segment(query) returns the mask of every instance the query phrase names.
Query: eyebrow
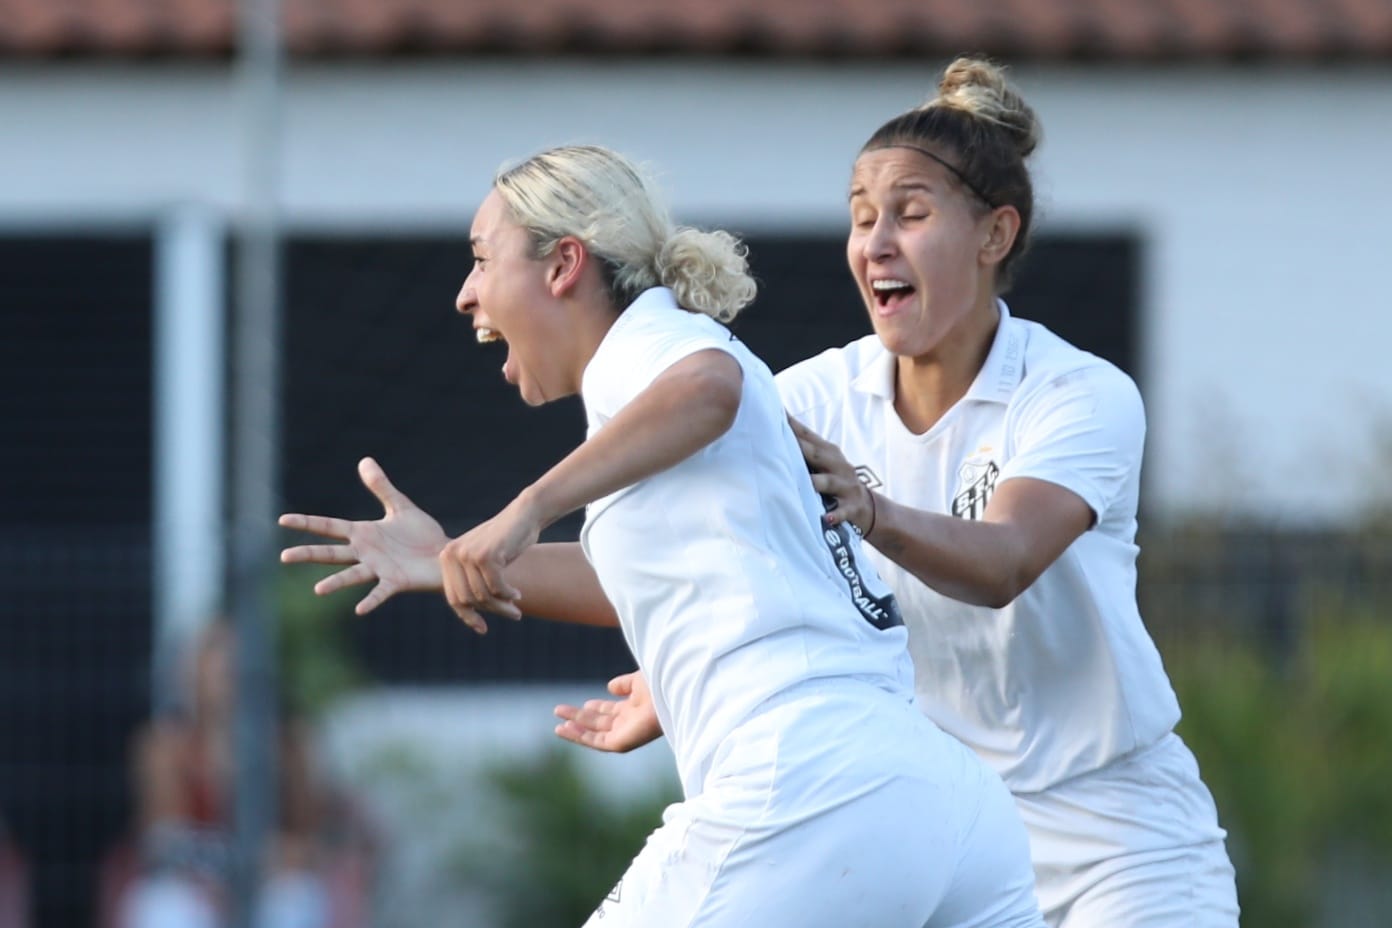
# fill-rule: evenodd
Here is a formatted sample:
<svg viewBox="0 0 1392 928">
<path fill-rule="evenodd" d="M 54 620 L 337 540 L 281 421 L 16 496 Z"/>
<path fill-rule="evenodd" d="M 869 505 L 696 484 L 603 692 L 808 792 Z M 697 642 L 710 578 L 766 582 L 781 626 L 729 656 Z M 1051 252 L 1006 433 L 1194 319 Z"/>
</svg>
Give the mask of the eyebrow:
<svg viewBox="0 0 1392 928">
<path fill-rule="evenodd" d="M 891 189 L 898 191 L 908 191 L 921 192 L 929 194 L 933 194 L 937 191 L 931 183 L 923 181 L 905 181 L 903 182 L 897 182 L 891 186 Z"/>
<path fill-rule="evenodd" d="M 485 243 L 484 237 L 479 235 L 470 236 L 469 242 L 472 247 L 476 248 L 480 245 Z"/>
<path fill-rule="evenodd" d="M 891 190 L 895 192 L 919 192 L 934 196 L 937 192 L 931 183 L 924 181 L 901 181 L 891 184 Z M 865 195 L 866 191 L 864 185 L 858 185 L 851 188 L 847 200 L 852 200 L 859 196 Z"/>
</svg>

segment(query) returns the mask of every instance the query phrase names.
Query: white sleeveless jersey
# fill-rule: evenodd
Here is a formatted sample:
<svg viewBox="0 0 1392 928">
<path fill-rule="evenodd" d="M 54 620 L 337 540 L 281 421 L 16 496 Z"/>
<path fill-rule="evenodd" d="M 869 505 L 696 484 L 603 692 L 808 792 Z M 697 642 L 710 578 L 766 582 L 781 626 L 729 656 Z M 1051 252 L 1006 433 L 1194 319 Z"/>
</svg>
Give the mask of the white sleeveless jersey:
<svg viewBox="0 0 1392 928">
<path fill-rule="evenodd" d="M 894 358 L 873 335 L 799 363 L 777 376 L 788 412 L 841 449 L 866 484 L 898 503 L 922 510 L 979 520 L 996 486 L 1018 476 L 1058 483 L 1081 497 L 1093 510 L 1097 522 L 1009 606 L 999 610 L 965 604 L 938 593 L 867 545 L 872 560 L 896 594 L 907 625 L 920 710 L 983 757 L 1016 793 L 1037 791 L 1157 741 L 1175 726 L 1180 710 L 1157 651 L 1141 620 L 1135 598 L 1136 518 L 1145 415 L 1135 383 L 1113 365 L 1071 345 L 1038 324 L 1012 318 L 1002 302 L 1000 326 L 986 361 L 966 395 L 926 434 L 913 435 L 893 410 Z"/>
<path fill-rule="evenodd" d="M 648 289 L 618 317 L 584 372 L 581 389 L 591 436 L 673 364 L 698 351 L 715 348 L 735 357 L 743 370 L 742 400 L 734 423 L 724 435 L 679 464 L 588 505 L 581 543 L 620 619 L 621 630 L 650 684 L 658 717 L 674 751 L 686 795 L 699 794 L 712 751 L 751 711 L 770 697 L 806 680 L 852 676 L 912 699 L 912 666 L 906 648 L 906 632 L 886 603 L 872 598 L 879 578 L 857 578 L 844 535 L 822 530 L 823 512 L 768 368 L 715 320 L 679 309 L 669 289 Z"/>
</svg>

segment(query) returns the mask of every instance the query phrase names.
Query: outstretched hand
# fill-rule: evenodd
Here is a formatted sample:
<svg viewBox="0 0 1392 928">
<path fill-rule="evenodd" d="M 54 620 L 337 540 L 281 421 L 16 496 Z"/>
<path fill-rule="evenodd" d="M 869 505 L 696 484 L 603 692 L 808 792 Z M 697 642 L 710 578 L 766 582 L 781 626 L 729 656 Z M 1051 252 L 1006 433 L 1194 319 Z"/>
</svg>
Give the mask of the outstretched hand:
<svg viewBox="0 0 1392 928">
<path fill-rule="evenodd" d="M 561 738 L 599 751 L 625 753 L 661 737 L 662 732 L 645 678 L 640 670 L 611 679 L 608 684 L 609 693 L 619 698 L 615 700 L 592 699 L 585 702 L 583 706 L 557 705 L 555 715 L 563 720 L 554 731 Z"/>
<path fill-rule="evenodd" d="M 384 518 L 374 521 L 356 521 L 295 513 L 279 516 L 279 526 L 338 539 L 347 544 L 315 544 L 285 548 L 280 555 L 283 563 L 317 563 L 349 566 L 317 582 L 313 590 L 324 596 L 349 586 L 376 581 L 376 585 L 355 607 L 356 614 L 365 615 L 398 592 L 413 590 L 439 590 L 442 585 L 439 556 L 449 540 L 438 523 L 393 486 L 375 460 L 365 457 L 358 465 L 360 480 L 384 506 Z"/>
<path fill-rule="evenodd" d="M 874 527 L 874 507 L 870 490 L 860 480 L 853 465 L 847 460 L 839 447 L 823 438 L 790 416 L 788 420 L 812 475 L 813 486 L 819 493 L 835 498 L 837 506 L 824 517 L 828 526 L 850 521 L 865 535 Z"/>
</svg>

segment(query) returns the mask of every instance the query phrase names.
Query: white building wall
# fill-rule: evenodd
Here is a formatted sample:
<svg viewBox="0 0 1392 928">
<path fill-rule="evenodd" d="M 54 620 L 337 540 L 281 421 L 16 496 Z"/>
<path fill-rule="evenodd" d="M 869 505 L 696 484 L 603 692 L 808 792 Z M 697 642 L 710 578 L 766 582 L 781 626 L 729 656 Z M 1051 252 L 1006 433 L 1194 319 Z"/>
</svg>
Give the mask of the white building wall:
<svg viewBox="0 0 1392 928">
<path fill-rule="evenodd" d="M 1144 241 L 1143 386 L 1151 414 L 1147 492 L 1152 509 L 1175 515 L 1199 509 L 1284 522 L 1348 520 L 1369 502 L 1392 499 L 1392 362 L 1392 289 L 1380 273 L 1392 257 L 1392 68 L 1327 66 L 1316 68 L 1020 68 L 1015 76 L 1044 121 L 1046 137 L 1036 165 L 1044 229 L 1133 229 Z M 299 64 L 290 71 L 285 112 L 284 194 L 289 221 L 302 226 L 380 230 L 463 229 L 498 164 L 551 143 L 601 141 L 656 164 L 680 217 L 753 231 L 841 231 L 847 174 L 859 143 L 885 118 L 926 96 L 935 65 L 586 62 Z M 0 227 L 148 219 L 171 204 L 193 201 L 234 212 L 242 182 L 237 99 L 228 69 L 211 65 L 84 65 L 0 67 Z"/>
</svg>

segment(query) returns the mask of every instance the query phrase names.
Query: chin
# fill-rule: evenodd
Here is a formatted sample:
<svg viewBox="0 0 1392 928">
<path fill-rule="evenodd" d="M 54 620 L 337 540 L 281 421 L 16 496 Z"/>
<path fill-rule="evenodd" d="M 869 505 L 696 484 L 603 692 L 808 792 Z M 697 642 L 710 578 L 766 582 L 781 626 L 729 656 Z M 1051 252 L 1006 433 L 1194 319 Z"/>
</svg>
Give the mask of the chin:
<svg viewBox="0 0 1392 928">
<path fill-rule="evenodd" d="M 579 391 L 552 384 L 549 388 L 535 382 L 524 382 L 525 386 L 519 383 L 519 392 L 523 402 L 532 407 L 538 407 L 573 395 Z"/>
<path fill-rule="evenodd" d="M 900 317 L 890 320 L 872 320 L 872 327 L 883 346 L 894 355 L 902 357 L 920 357 L 930 354 L 941 341 L 943 335 L 921 318 L 912 320 Z"/>
<path fill-rule="evenodd" d="M 925 345 L 924 340 L 920 338 L 880 334 L 880 342 L 888 352 L 897 358 L 914 359 L 925 359 L 933 356 L 933 348 L 929 345 Z"/>
<path fill-rule="evenodd" d="M 904 354 L 908 346 L 909 337 L 892 326 L 883 325 L 877 320 L 872 320 L 872 326 L 873 330 L 883 346 L 893 354 Z"/>
</svg>

